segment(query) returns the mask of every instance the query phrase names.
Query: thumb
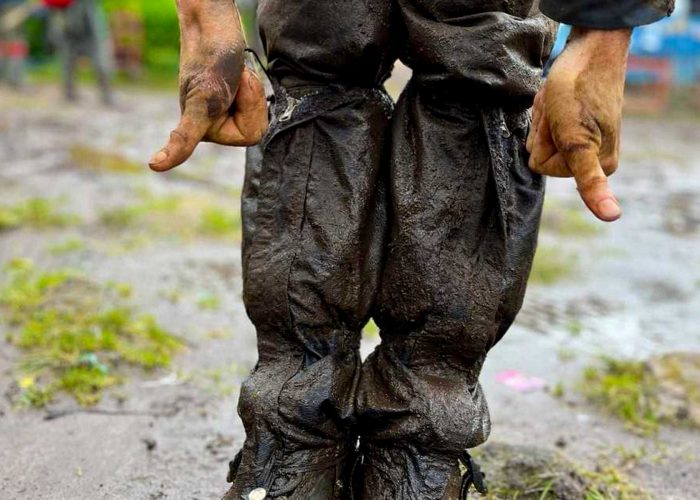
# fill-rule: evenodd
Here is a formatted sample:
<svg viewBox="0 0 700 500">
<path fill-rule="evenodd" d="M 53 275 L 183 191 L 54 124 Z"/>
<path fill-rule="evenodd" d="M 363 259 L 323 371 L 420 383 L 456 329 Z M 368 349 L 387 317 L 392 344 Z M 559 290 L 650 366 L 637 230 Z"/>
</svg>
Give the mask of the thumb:
<svg viewBox="0 0 700 500">
<path fill-rule="evenodd" d="M 250 146 L 259 142 L 267 129 L 268 123 L 267 101 L 263 84 L 257 76 L 250 70 L 246 68 L 233 104 L 233 114 L 209 139 L 216 143 L 233 146 Z"/>
<path fill-rule="evenodd" d="M 159 172 L 167 171 L 184 163 L 192 154 L 197 145 L 202 139 L 211 125 L 210 122 L 201 118 L 201 114 L 192 112 L 187 107 L 176 129 L 171 132 L 169 139 L 165 146 L 158 152 L 153 157 L 149 162 L 149 167 L 153 170 Z"/>
<path fill-rule="evenodd" d="M 622 211 L 609 185 L 607 176 L 602 168 L 598 157 L 594 150 L 586 148 L 569 152 L 564 155 L 570 169 L 574 175 L 580 195 L 591 212 L 600 219 L 607 222 L 612 222 L 619 219 L 622 215 Z"/>
</svg>

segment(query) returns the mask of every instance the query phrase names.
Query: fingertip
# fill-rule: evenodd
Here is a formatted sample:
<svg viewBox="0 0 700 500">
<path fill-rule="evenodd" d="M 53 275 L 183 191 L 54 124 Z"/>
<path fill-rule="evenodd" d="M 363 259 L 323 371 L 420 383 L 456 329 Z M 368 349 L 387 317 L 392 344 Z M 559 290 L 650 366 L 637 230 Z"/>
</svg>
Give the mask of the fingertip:
<svg viewBox="0 0 700 500">
<path fill-rule="evenodd" d="M 149 163 L 149 167 L 152 171 L 160 173 L 170 170 L 173 166 L 169 164 L 155 164 Z"/>
<path fill-rule="evenodd" d="M 160 150 L 162 151 L 157 152 L 149 161 L 148 163 L 150 167 L 154 167 L 166 160 L 168 156 L 166 151 L 164 150 Z"/>
<path fill-rule="evenodd" d="M 618 202 L 612 196 L 599 201 L 596 205 L 595 215 L 600 219 L 606 222 L 613 222 L 619 220 L 622 216 L 622 210 Z"/>
<path fill-rule="evenodd" d="M 152 171 L 161 173 L 172 169 L 180 165 L 184 160 L 180 161 L 176 156 L 171 154 L 166 148 L 155 155 L 149 162 L 149 167 Z"/>
</svg>

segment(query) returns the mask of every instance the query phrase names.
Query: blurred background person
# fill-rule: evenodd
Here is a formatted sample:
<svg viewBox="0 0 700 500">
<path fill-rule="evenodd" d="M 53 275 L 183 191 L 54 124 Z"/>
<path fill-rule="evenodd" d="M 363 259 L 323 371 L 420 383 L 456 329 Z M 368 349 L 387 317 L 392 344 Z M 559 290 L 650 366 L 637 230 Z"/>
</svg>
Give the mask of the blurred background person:
<svg viewBox="0 0 700 500">
<path fill-rule="evenodd" d="M 112 54 L 109 29 L 103 9 L 98 0 L 44 0 L 44 4 L 51 10 L 51 31 L 50 36 L 57 49 L 62 62 L 63 80 L 63 91 L 65 99 L 69 101 L 78 101 L 76 82 L 79 58 L 83 56 L 89 59 L 96 76 L 101 96 L 102 102 L 107 105 L 112 105 L 114 101 L 111 87 L 112 59 Z"/>
<path fill-rule="evenodd" d="M 24 84 L 24 72 L 28 51 L 28 46 L 22 30 L 24 20 L 29 16 L 33 9 L 31 4 L 22 0 L 0 0 L 0 79 L 5 80 L 15 89 L 21 89 Z"/>
</svg>

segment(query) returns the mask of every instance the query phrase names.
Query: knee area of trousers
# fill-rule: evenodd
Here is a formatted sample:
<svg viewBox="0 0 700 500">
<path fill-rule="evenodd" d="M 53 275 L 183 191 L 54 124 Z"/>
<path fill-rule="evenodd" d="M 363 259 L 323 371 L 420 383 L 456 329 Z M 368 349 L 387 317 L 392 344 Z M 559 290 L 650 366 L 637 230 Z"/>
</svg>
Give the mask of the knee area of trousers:
<svg viewBox="0 0 700 500">
<path fill-rule="evenodd" d="M 418 433 L 415 443 L 427 448 L 447 452 L 458 451 L 479 446 L 487 440 L 491 430 L 490 413 L 483 393 L 479 385 L 461 384 L 450 391 L 437 398 L 431 397 L 430 403 L 426 408 L 426 413 L 423 417 L 425 427 L 422 432 Z"/>
<path fill-rule="evenodd" d="M 299 370 L 299 359 L 290 355 L 287 360 L 259 365 L 242 384 L 239 398 L 238 411 L 244 423 L 254 423 L 258 420 L 265 421 L 275 417 L 277 413 L 280 395 L 287 380 Z"/>
</svg>

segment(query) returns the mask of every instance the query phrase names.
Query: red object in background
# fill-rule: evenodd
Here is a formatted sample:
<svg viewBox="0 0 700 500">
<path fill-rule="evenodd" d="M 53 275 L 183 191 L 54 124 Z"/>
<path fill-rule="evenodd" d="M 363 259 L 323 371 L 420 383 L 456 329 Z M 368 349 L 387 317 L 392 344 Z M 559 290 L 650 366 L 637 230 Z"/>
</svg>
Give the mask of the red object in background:
<svg viewBox="0 0 700 500">
<path fill-rule="evenodd" d="M 6 42 L 4 43 L 0 43 L 0 57 L 6 57 L 10 59 L 25 59 L 28 55 L 28 45 L 24 41 L 18 40 Z"/>
<path fill-rule="evenodd" d="M 628 64 L 628 86 L 625 98 L 625 108 L 634 112 L 656 114 L 663 112 L 668 106 L 670 100 L 673 82 L 673 65 L 672 60 L 668 58 L 652 57 L 630 56 Z M 636 74 L 646 75 L 650 80 L 637 84 L 634 83 L 634 78 L 629 78 Z"/>
<path fill-rule="evenodd" d="M 44 5 L 51 8 L 57 8 L 61 9 L 69 7 L 73 2 L 73 0 L 42 0 Z"/>
</svg>

